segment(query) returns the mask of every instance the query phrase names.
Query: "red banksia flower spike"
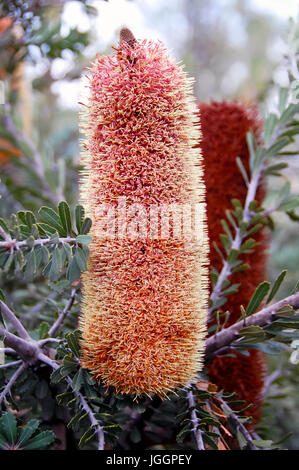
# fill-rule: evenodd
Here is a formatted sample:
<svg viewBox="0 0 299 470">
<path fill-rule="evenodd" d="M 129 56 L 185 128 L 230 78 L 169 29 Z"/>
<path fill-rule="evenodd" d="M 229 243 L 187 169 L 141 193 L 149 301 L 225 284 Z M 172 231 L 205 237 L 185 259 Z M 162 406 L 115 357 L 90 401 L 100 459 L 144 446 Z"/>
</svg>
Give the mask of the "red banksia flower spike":
<svg viewBox="0 0 299 470">
<path fill-rule="evenodd" d="M 122 29 L 119 46 L 110 57 L 98 57 L 91 70 L 89 86 L 90 96 L 82 118 L 82 128 L 86 138 L 83 144 L 82 161 L 84 167 L 80 187 L 81 201 L 93 222 L 88 269 L 82 276 L 83 292 L 82 313 L 80 322 L 82 333 L 82 366 L 91 370 L 97 379 L 107 385 L 115 387 L 117 393 L 157 395 L 164 397 L 170 392 L 195 380 L 197 372 L 202 366 L 206 329 L 208 290 L 208 245 L 205 209 L 205 193 L 201 153 L 197 143 L 201 137 L 197 107 L 192 91 L 192 81 L 170 57 L 161 42 L 137 41 L 129 30 Z M 181 225 L 171 218 L 168 225 L 161 223 L 158 233 L 152 223 L 157 215 L 156 209 L 173 207 L 190 207 L 200 220 L 197 231 L 182 230 L 181 236 L 173 236 Z M 102 234 L 103 222 L 107 231 Z M 133 210 L 138 212 L 138 223 Z M 165 234 L 167 227 L 171 236 Z"/>
<path fill-rule="evenodd" d="M 231 209 L 231 201 L 234 197 L 244 203 L 247 192 L 245 183 L 236 162 L 238 156 L 248 172 L 249 158 L 246 138 L 246 134 L 250 129 L 259 138 L 262 127 L 261 120 L 255 106 L 247 107 L 236 102 L 214 102 L 200 104 L 200 111 L 202 131 L 202 138 L 201 145 L 204 158 L 205 178 L 207 193 L 207 210 L 210 245 L 210 264 L 218 270 L 221 269 L 221 261 L 213 246 L 213 242 L 219 242 L 219 236 L 223 231 L 221 221 L 227 209 Z M 233 351 L 234 357 L 217 357 L 208 364 L 209 379 L 227 392 L 236 392 L 238 398 L 252 405 L 246 413 L 257 422 L 261 416 L 262 393 L 265 373 L 265 362 L 262 353 L 256 350 L 250 350 L 250 356 L 245 356 Z M 229 304 L 230 316 L 226 326 L 230 326 L 240 318 L 240 305 L 247 305 L 257 285 L 264 280 L 266 260 L 266 241 L 264 232 L 260 231 L 254 235 L 259 244 L 253 252 L 242 257 L 243 262 L 250 265 L 252 269 L 234 274 L 231 278 L 232 283 L 240 283 L 239 292 L 229 297 Z M 264 190 L 261 186 L 257 193 L 256 200 L 261 202 L 264 197 Z"/>
</svg>

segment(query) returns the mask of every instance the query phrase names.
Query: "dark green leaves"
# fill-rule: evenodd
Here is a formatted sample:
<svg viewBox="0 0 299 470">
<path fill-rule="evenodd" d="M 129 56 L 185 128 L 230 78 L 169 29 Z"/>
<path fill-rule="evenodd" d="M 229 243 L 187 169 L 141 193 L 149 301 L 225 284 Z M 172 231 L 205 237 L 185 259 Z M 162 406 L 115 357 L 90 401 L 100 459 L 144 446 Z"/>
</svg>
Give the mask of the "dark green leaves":
<svg viewBox="0 0 299 470">
<path fill-rule="evenodd" d="M 5 450 L 43 450 L 48 448 L 53 443 L 55 436 L 52 431 L 45 431 L 39 432 L 38 427 L 40 423 L 36 420 L 31 420 L 23 427 L 17 427 L 16 417 L 10 412 L 6 412 L 0 420 L 0 449 Z"/>
<path fill-rule="evenodd" d="M 15 416 L 12 413 L 8 412 L 6 413 L 5 413 L 0 421 L 0 431 L 2 431 L 6 438 L 10 443 L 14 443 L 16 442 L 17 434 L 17 425 Z"/>
<path fill-rule="evenodd" d="M 58 208 L 61 223 L 65 231 L 68 235 L 72 235 L 72 226 L 71 215 L 69 207 L 67 203 L 65 202 L 60 202 Z"/>
<path fill-rule="evenodd" d="M 79 235 L 80 234 L 87 234 L 91 228 L 92 222 L 90 218 L 84 218 L 85 213 L 84 209 L 81 205 L 77 205 L 75 209 L 75 215 L 76 227 Z"/>
<path fill-rule="evenodd" d="M 249 316 L 253 314 L 258 308 L 267 294 L 270 288 L 270 283 L 266 281 L 264 281 L 257 287 L 246 309 L 245 314 L 247 316 Z"/>
<path fill-rule="evenodd" d="M 55 438 L 55 434 L 51 431 L 43 431 L 29 440 L 25 443 L 23 445 L 23 449 L 26 450 L 40 450 L 48 448 L 53 442 Z"/>
<path fill-rule="evenodd" d="M 70 349 L 75 356 L 79 358 L 80 350 L 80 343 L 79 345 L 80 336 L 81 336 L 79 331 L 77 329 L 75 332 L 66 334 L 66 338 L 67 344 Z"/>
<path fill-rule="evenodd" d="M 43 222 L 44 222 L 49 226 L 57 231 L 60 236 L 64 237 L 67 235 L 67 231 L 63 228 L 62 222 L 58 214 L 52 209 L 48 207 L 43 206 L 39 211 L 39 215 Z"/>
<path fill-rule="evenodd" d="M 14 223 L 10 225 L 0 219 L 0 225 L 16 242 L 15 250 L 9 250 L 5 248 L 0 249 L 0 267 L 6 272 L 13 273 L 16 268 L 23 270 L 25 280 L 29 282 L 41 273 L 52 281 L 58 281 L 64 274 L 71 283 L 80 279 L 80 273 L 86 269 L 89 252 L 87 245 L 93 240 L 88 234 L 91 227 L 91 219 L 84 217 L 84 210 L 82 206 L 75 206 L 75 219 L 73 223 L 69 205 L 63 201 L 59 203 L 57 211 L 43 205 L 39 211 L 39 221 L 31 211 L 19 211 L 16 216 L 12 216 Z M 72 229 L 76 226 L 77 232 Z"/>
<path fill-rule="evenodd" d="M 239 332 L 240 335 L 246 337 L 241 341 L 239 341 L 239 343 L 243 341 L 250 343 L 258 342 L 263 340 L 264 338 L 265 340 L 266 335 L 262 327 L 253 325 L 250 325 L 250 326 L 242 328 Z"/>
<path fill-rule="evenodd" d="M 81 205 L 77 205 L 75 209 L 75 215 L 76 227 L 79 234 L 81 233 L 83 223 L 84 219 L 84 215 L 85 213 L 84 209 Z"/>
<path fill-rule="evenodd" d="M 283 270 L 278 276 L 274 282 L 266 303 L 269 303 L 274 297 L 278 291 L 281 285 L 282 284 L 287 273 L 287 270 Z"/>
<path fill-rule="evenodd" d="M 80 279 L 80 273 L 81 273 L 79 265 L 78 265 L 76 257 L 74 256 L 71 261 L 68 267 L 67 272 L 67 278 L 71 283 L 79 279 Z"/>
</svg>

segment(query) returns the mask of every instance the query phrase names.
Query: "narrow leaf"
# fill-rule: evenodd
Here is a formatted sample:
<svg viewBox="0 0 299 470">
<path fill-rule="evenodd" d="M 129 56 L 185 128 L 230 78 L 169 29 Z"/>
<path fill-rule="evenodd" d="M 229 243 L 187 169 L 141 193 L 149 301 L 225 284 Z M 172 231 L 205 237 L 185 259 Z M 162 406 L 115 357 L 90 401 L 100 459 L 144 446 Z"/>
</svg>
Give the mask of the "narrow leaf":
<svg viewBox="0 0 299 470">
<path fill-rule="evenodd" d="M 270 283 L 266 281 L 264 281 L 257 287 L 249 303 L 245 312 L 246 317 L 247 316 L 251 315 L 257 310 L 264 298 L 267 294 L 270 288 Z"/>
</svg>

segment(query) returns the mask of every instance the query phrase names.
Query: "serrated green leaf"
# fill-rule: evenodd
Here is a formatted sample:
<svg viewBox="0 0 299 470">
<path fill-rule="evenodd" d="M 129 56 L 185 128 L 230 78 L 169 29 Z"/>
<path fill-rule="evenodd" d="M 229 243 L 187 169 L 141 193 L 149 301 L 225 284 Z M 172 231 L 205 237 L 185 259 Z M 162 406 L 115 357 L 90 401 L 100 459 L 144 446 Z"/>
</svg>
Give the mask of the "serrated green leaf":
<svg viewBox="0 0 299 470">
<path fill-rule="evenodd" d="M 24 450 L 33 450 L 44 449 L 54 442 L 55 436 L 53 432 L 48 430 L 49 431 L 44 431 L 29 440 L 24 446 Z"/>
<path fill-rule="evenodd" d="M 5 435 L 9 442 L 12 444 L 16 443 L 17 435 L 17 425 L 15 416 L 11 412 L 7 412 L 2 416 L 1 421 L 0 428 L 1 432 Z"/>
<path fill-rule="evenodd" d="M 21 431 L 21 432 L 17 441 L 17 446 L 20 448 L 22 448 L 23 444 L 27 441 L 28 441 L 38 428 L 39 424 L 38 420 L 32 419 L 34 420 L 30 420 Z"/>
</svg>

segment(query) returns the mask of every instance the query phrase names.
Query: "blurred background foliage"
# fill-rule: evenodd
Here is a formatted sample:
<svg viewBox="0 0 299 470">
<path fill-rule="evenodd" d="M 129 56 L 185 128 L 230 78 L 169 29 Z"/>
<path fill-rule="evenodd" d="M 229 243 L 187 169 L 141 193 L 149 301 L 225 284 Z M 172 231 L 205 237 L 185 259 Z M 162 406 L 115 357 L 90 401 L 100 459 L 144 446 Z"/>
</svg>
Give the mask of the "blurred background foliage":
<svg viewBox="0 0 299 470">
<path fill-rule="evenodd" d="M 79 157 L 78 113 L 80 97 L 81 73 L 97 53 L 105 53 L 117 44 L 117 36 L 122 24 L 132 28 L 137 38 L 159 38 L 172 50 L 175 57 L 185 62 L 187 71 L 196 78 L 195 90 L 199 101 L 233 99 L 259 103 L 262 113 L 264 104 L 271 105 L 271 78 L 273 74 L 277 82 L 284 85 L 288 83 L 288 77 L 278 66 L 284 53 L 283 37 L 286 33 L 288 24 L 286 12 L 296 13 L 295 2 L 288 0 L 270 3 L 270 8 L 260 8 L 261 2 L 250 0 L 128 0 L 94 1 L 0 0 L 0 79 L 5 86 L 5 104 L 0 106 L 0 214 L 4 217 L 23 208 L 35 210 L 43 204 L 53 205 L 64 199 L 74 206 L 77 201 Z M 286 443 L 289 449 L 298 449 L 299 431 L 298 365 L 291 364 L 287 355 L 269 360 L 269 372 L 279 369 L 282 374 L 268 386 L 263 421 L 260 427 L 267 436 L 267 427 L 271 428 L 271 439 L 278 440 L 287 432 L 293 433 Z M 274 219 L 275 229 L 269 236 L 269 254 L 268 277 L 271 282 L 282 269 L 288 268 L 288 276 L 280 294 L 282 299 L 298 279 L 299 247 L 297 241 L 298 226 L 280 213 Z M 9 301 L 23 314 L 28 326 L 33 327 L 46 317 L 44 310 L 46 296 L 48 313 L 53 308 L 52 299 L 59 303 L 60 293 L 51 289 L 41 277 L 28 286 L 23 285 L 22 277 L 11 280 L 3 273 L 0 283 L 10 295 Z M 293 193 L 299 192 L 298 158 L 294 156 L 287 171 Z M 267 181 L 269 202 L 280 189 L 274 176 Z M 36 317 L 28 317 L 29 307 L 34 304 Z M 69 325 L 72 329 L 75 319 L 71 317 Z M 275 7 L 280 3 L 280 10 Z"/>
</svg>

